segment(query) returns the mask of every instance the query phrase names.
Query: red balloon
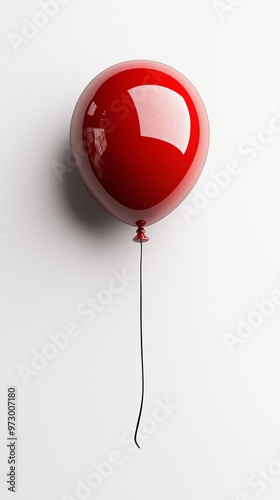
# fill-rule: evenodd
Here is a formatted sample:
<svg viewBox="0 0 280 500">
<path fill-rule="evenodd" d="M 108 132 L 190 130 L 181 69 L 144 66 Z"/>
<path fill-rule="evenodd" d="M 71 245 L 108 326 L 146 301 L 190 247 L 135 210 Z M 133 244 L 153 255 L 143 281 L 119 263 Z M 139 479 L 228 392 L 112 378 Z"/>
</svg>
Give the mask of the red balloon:
<svg viewBox="0 0 280 500">
<path fill-rule="evenodd" d="M 180 73 L 167 65 L 151 61 L 129 61 L 112 66 L 101 73 L 90 82 L 81 95 L 76 105 L 71 122 L 71 148 L 78 171 L 86 187 L 101 206 L 118 219 L 132 226 L 141 226 L 153 224 L 164 217 L 178 206 L 190 192 L 199 177 L 207 155 L 209 140 L 209 129 L 206 111 L 200 96 L 192 84 Z M 143 232 L 139 231 L 138 239 L 142 239 Z"/>
</svg>

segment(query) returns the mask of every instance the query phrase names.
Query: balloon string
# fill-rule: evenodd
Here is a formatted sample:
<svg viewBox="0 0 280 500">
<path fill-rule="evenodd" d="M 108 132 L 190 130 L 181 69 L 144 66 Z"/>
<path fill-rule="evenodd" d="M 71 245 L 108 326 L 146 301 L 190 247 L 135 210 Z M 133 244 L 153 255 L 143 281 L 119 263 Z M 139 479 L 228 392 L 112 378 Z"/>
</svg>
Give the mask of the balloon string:
<svg viewBox="0 0 280 500">
<path fill-rule="evenodd" d="M 142 297 L 143 293 L 142 280 L 143 282 L 142 275 L 142 240 L 140 240 L 140 296 L 140 334 L 141 356 L 141 378 L 142 388 L 140 408 L 137 422 L 134 437 L 134 441 L 137 447 L 140 449 L 140 447 L 137 441 L 137 435 L 142 413 L 144 397 L 144 367 L 143 344 L 143 309 L 142 304 L 143 300 Z"/>
</svg>

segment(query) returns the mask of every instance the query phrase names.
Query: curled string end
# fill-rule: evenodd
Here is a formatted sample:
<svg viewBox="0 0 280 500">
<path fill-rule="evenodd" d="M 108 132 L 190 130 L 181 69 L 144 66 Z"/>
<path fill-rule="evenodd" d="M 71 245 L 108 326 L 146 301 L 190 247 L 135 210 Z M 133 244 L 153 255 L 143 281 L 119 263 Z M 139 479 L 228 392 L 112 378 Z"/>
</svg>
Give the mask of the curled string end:
<svg viewBox="0 0 280 500">
<path fill-rule="evenodd" d="M 140 449 L 140 447 L 137 441 L 137 438 L 135 434 L 134 438 L 134 442 L 139 449 Z"/>
</svg>

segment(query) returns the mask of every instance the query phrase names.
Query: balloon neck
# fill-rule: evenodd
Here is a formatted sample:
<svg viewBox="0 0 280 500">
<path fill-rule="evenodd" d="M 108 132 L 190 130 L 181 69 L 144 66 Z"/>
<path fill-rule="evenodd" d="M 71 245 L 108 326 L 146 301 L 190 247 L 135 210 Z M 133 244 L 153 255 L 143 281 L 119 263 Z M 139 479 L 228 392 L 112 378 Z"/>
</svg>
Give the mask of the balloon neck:
<svg viewBox="0 0 280 500">
<path fill-rule="evenodd" d="M 139 242 L 137 243 L 149 241 L 149 238 L 145 235 L 145 231 L 144 226 L 146 223 L 146 221 L 141 220 L 137 220 L 136 223 L 138 227 L 137 232 L 136 230 L 136 235 L 133 239 L 134 242 Z"/>
</svg>

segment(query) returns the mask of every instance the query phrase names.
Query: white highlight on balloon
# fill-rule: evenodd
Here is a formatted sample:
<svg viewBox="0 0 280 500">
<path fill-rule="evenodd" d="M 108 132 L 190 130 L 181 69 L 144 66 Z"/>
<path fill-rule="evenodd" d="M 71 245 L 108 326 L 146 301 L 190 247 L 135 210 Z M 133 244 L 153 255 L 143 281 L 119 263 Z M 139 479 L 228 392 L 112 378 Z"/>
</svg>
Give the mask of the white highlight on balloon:
<svg viewBox="0 0 280 500">
<path fill-rule="evenodd" d="M 153 85 L 144 85 L 132 88 L 128 91 L 135 105 L 138 114 L 141 136 L 153 138 L 168 142 L 178 148 L 184 154 L 188 146 L 191 127 L 189 111 L 186 103 L 181 95 L 170 89 L 161 86 Z"/>
</svg>

